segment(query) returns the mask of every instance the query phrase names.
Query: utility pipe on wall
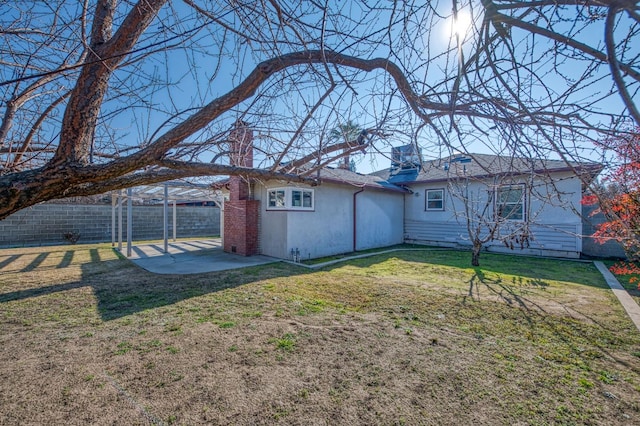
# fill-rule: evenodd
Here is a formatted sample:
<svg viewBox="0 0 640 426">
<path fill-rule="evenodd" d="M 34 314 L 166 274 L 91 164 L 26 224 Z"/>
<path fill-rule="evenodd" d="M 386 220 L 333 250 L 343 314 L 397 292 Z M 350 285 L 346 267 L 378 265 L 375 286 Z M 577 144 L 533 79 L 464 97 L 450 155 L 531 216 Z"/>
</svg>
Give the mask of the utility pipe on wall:
<svg viewBox="0 0 640 426">
<path fill-rule="evenodd" d="M 355 252 L 356 251 L 357 243 L 357 200 L 356 196 L 365 190 L 363 186 L 362 188 L 354 193 L 353 194 L 353 250 L 351 251 Z"/>
</svg>

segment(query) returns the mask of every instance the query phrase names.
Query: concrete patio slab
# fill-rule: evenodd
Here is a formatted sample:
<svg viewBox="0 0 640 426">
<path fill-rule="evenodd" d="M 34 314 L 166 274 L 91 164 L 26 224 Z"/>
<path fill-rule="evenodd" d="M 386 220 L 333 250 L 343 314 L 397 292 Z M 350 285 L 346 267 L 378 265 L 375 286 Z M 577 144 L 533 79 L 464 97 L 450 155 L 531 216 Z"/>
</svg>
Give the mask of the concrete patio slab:
<svg viewBox="0 0 640 426">
<path fill-rule="evenodd" d="M 212 239 L 208 240 L 198 240 L 168 243 L 168 252 L 164 253 L 163 243 L 137 245 L 132 247 L 132 255 L 128 258 L 140 267 L 157 274 L 193 274 L 227 270 L 278 262 L 279 259 L 259 255 L 246 257 L 223 252 L 220 239 Z M 122 253 L 126 253 L 126 248 L 123 248 Z"/>
</svg>

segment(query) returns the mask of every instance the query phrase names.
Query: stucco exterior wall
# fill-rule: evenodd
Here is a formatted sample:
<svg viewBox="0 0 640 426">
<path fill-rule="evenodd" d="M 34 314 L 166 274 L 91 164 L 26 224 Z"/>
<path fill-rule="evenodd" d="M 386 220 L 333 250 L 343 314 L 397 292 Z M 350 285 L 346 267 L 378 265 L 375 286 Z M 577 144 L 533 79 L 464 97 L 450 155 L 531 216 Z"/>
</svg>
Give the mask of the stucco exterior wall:
<svg viewBox="0 0 640 426">
<path fill-rule="evenodd" d="M 260 229 L 262 254 L 280 258 L 289 259 L 291 249 L 298 250 L 302 259 L 315 258 L 353 251 L 353 194 L 359 190 L 357 187 L 324 183 L 312 188 L 314 192 L 314 211 L 269 210 L 268 206 L 267 193 L 269 189 L 285 187 L 284 183 L 272 181 L 264 185 L 256 185 L 254 198 L 261 200 Z M 403 216 L 403 194 L 368 189 L 357 195 L 358 214 L 357 219 L 357 249 L 387 246 L 402 242 Z"/>
<path fill-rule="evenodd" d="M 371 190 L 366 190 L 357 195 L 357 215 L 356 250 L 363 250 L 403 243 L 404 199 L 404 194 L 400 193 L 393 193 Z"/>
<path fill-rule="evenodd" d="M 579 257 L 582 247 L 582 225 L 580 213 L 581 181 L 570 173 L 555 174 L 553 180 L 547 181 L 536 179 L 533 185 L 528 183 L 526 212 L 531 226 L 532 238 L 527 248 L 516 247 L 515 251 L 524 254 L 570 257 Z M 448 186 L 446 182 L 410 185 L 410 189 L 415 193 L 405 198 L 405 241 L 445 246 L 470 245 L 464 214 L 464 203 L 459 197 L 453 196 L 457 191 Z M 425 211 L 425 189 L 445 189 L 445 211 Z M 478 206 L 483 206 L 488 196 L 486 184 L 471 182 L 468 187 L 470 199 L 478 200 Z M 513 252 L 500 241 L 492 241 L 485 246 L 488 251 Z M 487 214 L 493 214 L 492 208 Z"/>
<path fill-rule="evenodd" d="M 302 259 L 314 258 L 352 251 L 353 247 L 353 198 L 352 194 L 356 189 L 327 184 L 323 184 L 315 188 L 315 212 L 288 212 L 287 249 L 299 249 Z"/>
<path fill-rule="evenodd" d="M 287 252 L 287 229 L 288 217 L 287 212 L 281 211 L 266 211 L 266 196 L 264 187 L 257 191 L 257 196 L 261 197 L 261 209 L 259 227 L 258 231 L 260 235 L 260 245 L 259 250 L 261 254 L 279 258 L 288 258 Z"/>
</svg>

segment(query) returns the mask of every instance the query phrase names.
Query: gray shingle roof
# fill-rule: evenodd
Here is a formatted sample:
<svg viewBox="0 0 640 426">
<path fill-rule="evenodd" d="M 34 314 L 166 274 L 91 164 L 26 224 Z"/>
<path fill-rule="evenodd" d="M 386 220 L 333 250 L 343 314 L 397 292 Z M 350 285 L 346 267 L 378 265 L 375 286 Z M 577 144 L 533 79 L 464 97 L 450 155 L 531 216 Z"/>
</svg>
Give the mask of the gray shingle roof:
<svg viewBox="0 0 640 426">
<path fill-rule="evenodd" d="M 465 176 L 478 178 L 499 175 L 519 175 L 532 173 L 542 175 L 551 172 L 571 171 L 577 174 L 592 178 L 596 176 L 602 169 L 602 165 L 595 163 L 589 163 L 567 162 L 559 160 L 530 159 L 484 154 L 460 154 L 436 160 L 424 162 L 421 169 L 415 168 L 394 170 L 388 169 L 373 173 L 369 175 L 397 185 L 424 182 L 431 182 L 444 181 L 456 177 Z"/>
<path fill-rule="evenodd" d="M 570 171 L 582 177 L 587 181 L 594 178 L 604 167 L 598 163 L 565 162 L 560 160 L 552 160 L 517 158 L 485 154 L 455 155 L 441 159 L 423 162 L 422 168 L 386 169 L 371 173 L 366 175 L 339 168 L 326 167 L 310 174 L 309 177 L 319 177 L 320 181 L 324 182 L 348 185 L 361 188 L 371 188 L 389 191 L 402 192 L 408 191 L 402 186 L 416 183 L 445 181 L 452 178 L 463 176 L 480 178 L 497 175 L 519 175 L 532 173 L 542 175 L 552 172 Z"/>
<path fill-rule="evenodd" d="M 327 167 L 320 170 L 319 177 L 322 182 L 328 182 L 344 184 L 348 184 L 359 187 L 365 187 L 404 192 L 404 189 L 394 184 L 389 182 L 385 179 L 375 175 L 364 175 L 344 169 Z"/>
</svg>

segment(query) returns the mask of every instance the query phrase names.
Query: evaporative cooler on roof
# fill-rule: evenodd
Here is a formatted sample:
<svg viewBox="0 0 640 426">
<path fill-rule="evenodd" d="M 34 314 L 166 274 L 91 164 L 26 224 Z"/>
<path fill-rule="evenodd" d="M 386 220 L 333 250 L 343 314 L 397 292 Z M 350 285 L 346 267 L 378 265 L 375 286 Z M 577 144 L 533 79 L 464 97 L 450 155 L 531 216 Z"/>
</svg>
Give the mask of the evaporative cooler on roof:
<svg viewBox="0 0 640 426">
<path fill-rule="evenodd" d="M 419 168 L 422 162 L 420 150 L 412 144 L 392 148 L 391 169 L 410 169 Z"/>
</svg>

